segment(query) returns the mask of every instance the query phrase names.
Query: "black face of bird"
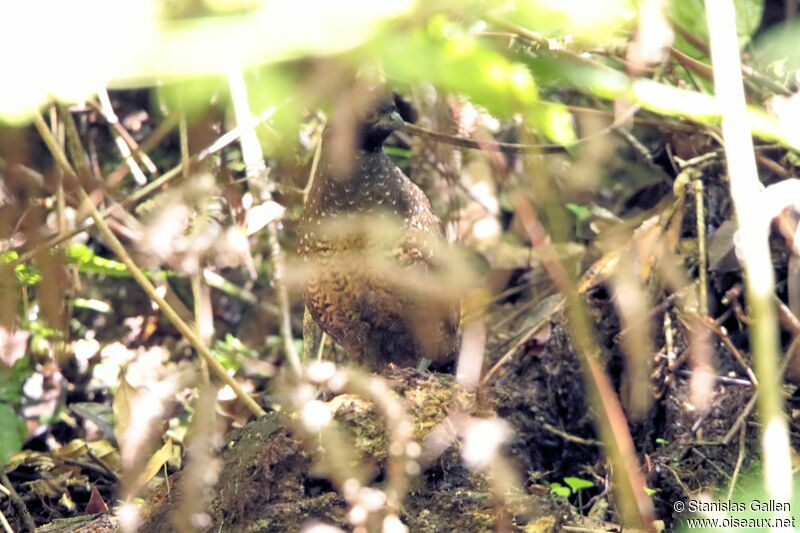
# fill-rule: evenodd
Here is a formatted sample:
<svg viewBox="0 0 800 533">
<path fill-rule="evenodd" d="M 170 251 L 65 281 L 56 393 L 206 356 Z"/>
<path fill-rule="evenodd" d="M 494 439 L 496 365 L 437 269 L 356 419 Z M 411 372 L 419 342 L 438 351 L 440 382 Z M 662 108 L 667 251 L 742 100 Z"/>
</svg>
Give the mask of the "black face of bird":
<svg viewBox="0 0 800 533">
<path fill-rule="evenodd" d="M 361 146 L 366 149 L 379 149 L 388 136 L 394 131 L 402 129 L 404 122 L 397 110 L 393 100 L 389 99 L 382 99 L 374 108 L 363 120 L 360 133 Z"/>
</svg>

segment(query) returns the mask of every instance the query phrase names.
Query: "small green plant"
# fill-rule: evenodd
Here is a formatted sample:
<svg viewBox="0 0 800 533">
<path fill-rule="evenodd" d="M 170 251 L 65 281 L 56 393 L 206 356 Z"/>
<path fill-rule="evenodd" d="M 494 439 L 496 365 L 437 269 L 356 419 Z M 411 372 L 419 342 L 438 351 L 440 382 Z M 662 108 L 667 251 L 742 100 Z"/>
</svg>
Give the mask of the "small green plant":
<svg viewBox="0 0 800 533">
<path fill-rule="evenodd" d="M 0 363 L 0 425 L 3 429 L 0 433 L 0 464 L 6 464 L 12 454 L 20 450 L 26 433 L 25 421 L 17 413 L 17 409 L 22 401 L 22 385 L 31 374 L 27 355 L 16 361 L 13 366 L 6 366 Z"/>
<path fill-rule="evenodd" d="M 568 498 L 573 495 L 577 495 L 577 507 L 583 507 L 582 491 L 588 488 L 594 487 L 594 485 L 591 481 L 576 477 L 565 477 L 563 480 L 564 484 L 556 482 L 550 483 L 551 492 L 561 497 Z"/>
<path fill-rule="evenodd" d="M 570 488 L 557 482 L 550 483 L 551 493 L 552 493 L 560 497 L 567 498 L 573 493 Z"/>
<path fill-rule="evenodd" d="M 248 347 L 233 335 L 227 334 L 224 340 L 218 340 L 214 342 L 213 350 L 218 359 L 226 370 L 239 370 L 247 359 L 251 359 L 258 358 L 259 354 L 258 351 Z"/>
</svg>

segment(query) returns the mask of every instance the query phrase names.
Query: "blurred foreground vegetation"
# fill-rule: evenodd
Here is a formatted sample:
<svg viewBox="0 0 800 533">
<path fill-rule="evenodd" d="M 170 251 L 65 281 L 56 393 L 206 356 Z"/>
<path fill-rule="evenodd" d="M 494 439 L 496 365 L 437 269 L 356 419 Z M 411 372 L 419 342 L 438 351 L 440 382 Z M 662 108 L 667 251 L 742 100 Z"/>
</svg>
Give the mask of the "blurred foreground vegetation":
<svg viewBox="0 0 800 533">
<path fill-rule="evenodd" d="M 311 517 L 358 530 L 449 529 L 422 516 L 438 502 L 417 497 L 433 484 L 456 503 L 474 498 L 482 512 L 453 512 L 477 528 L 530 531 L 545 514 L 528 500 L 540 494 L 571 509 L 566 523 L 590 528 L 612 523 L 641 529 L 676 528 L 688 517 L 674 502 L 767 499 L 792 504 L 798 432 L 796 417 L 800 299 L 797 253 L 800 41 L 796 1 L 718 0 L 716 6 L 735 6 L 736 20 L 708 19 L 702 0 L 440 2 L 200 1 L 28 3 L 0 6 L 5 79 L 0 86 L 0 372 L 0 511 L 11 530 L 115 508 L 123 528 L 137 527 L 165 473 L 182 471 L 184 491 L 175 504 L 187 519 L 172 522 L 181 531 L 221 526 L 209 494 L 226 471 L 217 452 L 229 433 L 257 415 L 281 413 L 289 434 L 270 426 L 264 448 L 246 449 L 278 480 L 280 461 L 323 474 L 285 483 L 304 486 L 305 496 L 340 498 Z M 327 344 L 323 358 L 340 366 L 301 362 L 303 266 L 294 257 L 296 230 L 309 180 L 315 174 L 325 126 L 362 112 L 375 85 L 392 90 L 408 126 L 390 138 L 385 151 L 425 191 L 459 252 L 446 280 L 425 290 L 459 290 L 462 303 L 462 353 L 449 376 L 371 376 L 348 367 L 346 354 Z M 724 87 L 743 87 L 746 107 L 722 98 L 722 60 L 735 63 Z M 748 190 L 729 169 L 735 155 L 756 170 Z M 732 150 L 731 131 L 750 128 L 754 145 Z M 761 252 L 745 234 L 743 220 L 763 230 Z M 380 413 L 387 436 L 375 427 L 367 412 Z M 369 460 L 353 459 L 349 437 Z M 790 516 L 772 508 L 755 518 Z"/>
</svg>

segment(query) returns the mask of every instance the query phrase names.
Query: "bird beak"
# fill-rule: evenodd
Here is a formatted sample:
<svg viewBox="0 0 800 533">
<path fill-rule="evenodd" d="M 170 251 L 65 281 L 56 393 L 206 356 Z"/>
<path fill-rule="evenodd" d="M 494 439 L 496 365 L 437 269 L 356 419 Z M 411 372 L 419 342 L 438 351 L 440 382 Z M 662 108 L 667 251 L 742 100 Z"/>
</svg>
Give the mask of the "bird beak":
<svg viewBox="0 0 800 533">
<path fill-rule="evenodd" d="M 392 131 L 400 129 L 404 126 L 404 122 L 401 116 L 397 111 L 394 111 L 389 114 L 382 116 L 379 120 L 378 126 L 382 129 Z"/>
<path fill-rule="evenodd" d="M 404 121 L 399 112 L 395 111 L 390 114 L 390 116 L 391 124 L 399 129 L 403 127 L 404 125 Z"/>
</svg>

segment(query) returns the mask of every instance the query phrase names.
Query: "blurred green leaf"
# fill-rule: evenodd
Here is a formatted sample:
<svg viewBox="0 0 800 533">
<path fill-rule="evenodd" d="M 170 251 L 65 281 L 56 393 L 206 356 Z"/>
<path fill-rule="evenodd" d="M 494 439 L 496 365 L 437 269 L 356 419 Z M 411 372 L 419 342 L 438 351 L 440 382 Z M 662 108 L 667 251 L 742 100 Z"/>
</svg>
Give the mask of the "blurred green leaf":
<svg viewBox="0 0 800 533">
<path fill-rule="evenodd" d="M 227 334 L 224 340 L 215 340 L 213 347 L 213 352 L 218 361 L 228 370 L 237 370 L 241 368 L 245 359 L 258 358 L 259 352 L 248 347 L 232 334 Z"/>
<path fill-rule="evenodd" d="M 572 493 L 570 488 L 561 484 L 557 482 L 552 482 L 554 483 L 550 483 L 551 492 L 559 496 L 564 498 L 568 498 Z"/>
<path fill-rule="evenodd" d="M 233 14 L 193 17 L 170 21 L 160 2 L 148 1 L 131 4 L 122 0 L 83 0 L 61 3 L 31 0 L 22 4 L 0 3 L 0 20 L 5 21 L 5 31 L 0 32 L 0 49 L 14 51 L 5 55 L 4 73 L 15 82 L 0 84 L 0 121 L 21 122 L 28 120 L 35 109 L 52 97 L 70 102 L 87 98 L 100 87 L 110 83 L 111 88 L 151 85 L 188 78 L 224 74 L 237 65 L 246 67 L 296 59 L 308 56 L 326 56 L 346 51 L 362 44 L 385 28 L 386 24 L 413 11 L 417 3 L 412 0 L 342 0 L 335 2 L 320 0 L 266 0 L 255 2 L 247 10 L 235 9 Z M 48 42 L 60 43 L 56 54 L 51 46 L 17 46 L 31 39 L 31 27 L 37 36 L 47 36 Z M 124 13 L 124 24 L 120 24 L 120 13 Z M 93 31 L 74 31 L 91 27 Z"/>
<path fill-rule="evenodd" d="M 793 23 L 779 25 L 767 31 L 756 43 L 755 48 L 757 52 L 756 59 L 759 63 L 782 79 L 792 79 L 795 70 L 800 69 L 800 48 L 798 44 L 800 40 L 800 22 Z"/>
<path fill-rule="evenodd" d="M 540 85 L 548 85 L 561 90 L 565 87 L 571 87 L 607 99 L 613 99 L 623 94 L 629 89 L 630 79 L 623 73 L 601 65 L 564 59 L 563 57 L 544 52 L 534 55 L 521 53 L 517 57 L 527 65 Z"/>
<path fill-rule="evenodd" d="M 36 319 L 37 320 L 24 321 L 22 324 L 32 335 L 47 338 L 60 338 L 64 335 L 61 330 L 53 328 L 45 324 L 42 320 Z"/>
<path fill-rule="evenodd" d="M 156 96 L 166 109 L 166 113 L 185 112 L 188 121 L 190 122 L 200 117 L 208 108 L 211 102 L 221 99 L 225 101 L 228 95 L 226 83 L 224 77 L 211 75 L 203 76 L 198 75 L 175 80 L 158 86 L 156 90 Z"/>
<path fill-rule="evenodd" d="M 520 0 L 512 2 L 502 2 L 500 6 L 490 12 L 495 16 L 539 33 L 546 37 L 555 38 L 569 37 L 571 41 L 576 41 L 589 44 L 601 42 L 619 34 L 620 30 L 629 31 L 633 26 L 637 16 L 636 3 L 632 0 L 607 0 L 603 2 L 595 2 L 583 0 Z"/>
<path fill-rule="evenodd" d="M 581 478 L 575 477 L 565 477 L 564 482 L 576 493 L 584 489 L 590 488 L 594 486 L 592 482 Z"/>
<path fill-rule="evenodd" d="M 559 103 L 548 102 L 546 105 L 537 106 L 533 111 L 533 121 L 536 126 L 538 131 L 549 141 L 564 146 L 569 146 L 577 141 L 577 136 L 574 129 L 573 118 L 567 107 Z"/>
<path fill-rule="evenodd" d="M 22 387 L 25 381 L 32 373 L 29 368 L 29 358 L 26 356 L 16 361 L 14 365 L 10 367 L 0 364 L 0 403 L 4 403 L 12 405 L 18 405 L 22 398 Z"/>
<path fill-rule="evenodd" d="M 359 51 L 355 58 L 362 62 L 378 61 L 382 63 L 388 76 L 404 82 L 430 82 L 445 89 L 466 94 L 476 103 L 484 106 L 491 112 L 506 116 L 513 112 L 533 105 L 538 100 L 538 90 L 529 70 L 519 63 L 512 62 L 442 15 L 434 15 L 425 28 L 417 29 L 406 34 L 389 34 L 376 41 L 374 45 Z"/>
<path fill-rule="evenodd" d="M 304 93 L 299 89 L 301 80 L 288 69 L 269 65 L 256 69 L 252 69 L 247 72 L 246 79 L 250 107 L 254 115 L 269 114 L 269 119 L 259 124 L 256 130 L 265 155 L 269 157 L 295 150 L 299 134 L 299 129 L 305 102 L 303 101 Z"/>
<path fill-rule="evenodd" d="M 30 286 L 38 284 L 41 280 L 41 276 L 36 268 L 32 265 L 25 263 L 23 263 L 18 265 L 14 268 L 15 276 L 18 283 L 25 286 Z M 0 263 L 5 264 L 15 261 L 19 258 L 19 254 L 15 251 L 9 251 L 0 254 Z"/>
<path fill-rule="evenodd" d="M 648 80 L 638 80 L 633 84 L 632 92 L 636 100 L 649 109 L 666 115 L 683 116 L 707 123 L 717 121 L 720 117 L 719 105 L 712 95 L 682 89 Z"/>
<path fill-rule="evenodd" d="M 116 443 L 114 431 L 114 415 L 112 407 L 106 404 L 91 402 L 77 402 L 69 405 L 70 410 L 75 414 L 95 423 L 101 430 L 112 442 Z"/>
<path fill-rule="evenodd" d="M 580 222 L 587 220 L 593 215 L 591 209 L 585 206 L 573 203 L 567 203 L 566 206 L 567 210 L 574 214 Z"/>
<path fill-rule="evenodd" d="M 14 409 L 6 403 L 0 403 L 0 428 L 4 428 L 0 433 L 0 464 L 5 465 L 9 460 L 12 454 L 21 449 L 23 436 L 20 431 L 19 418 Z"/>
<path fill-rule="evenodd" d="M 74 298 L 73 302 L 74 308 L 87 309 L 106 314 L 111 313 L 113 309 L 107 302 L 98 299 L 94 299 Z"/>
<path fill-rule="evenodd" d="M 764 524 L 765 518 L 772 517 L 773 521 L 780 517 L 784 518 L 793 523 L 791 527 L 778 527 L 771 529 L 778 531 L 797 531 L 795 522 L 797 514 L 796 510 L 800 505 L 800 484 L 795 476 L 793 480 L 792 500 L 779 501 L 764 489 L 762 473 L 763 464 L 759 461 L 754 459 L 748 469 L 743 470 L 737 480 L 733 498 L 729 500 L 724 491 L 720 491 L 714 498 L 718 501 L 724 501 L 729 504 L 730 512 L 723 511 L 714 516 L 721 518 L 735 518 L 738 523 L 735 527 L 726 528 L 728 532 L 765 531 L 771 531 L 768 527 L 758 527 Z M 674 531 L 687 533 L 701 531 L 711 533 L 718 532 L 721 528 L 689 528 L 687 522 L 675 524 Z M 690 515 L 702 518 L 708 516 L 698 512 Z"/>
<path fill-rule="evenodd" d="M 405 159 L 411 159 L 411 150 L 404 148 L 395 147 L 391 146 L 384 146 L 384 152 L 393 157 Z"/>
<path fill-rule="evenodd" d="M 598 65 L 566 60 L 547 54 L 540 54 L 536 57 L 521 55 L 541 84 L 557 85 L 561 88 L 570 87 L 607 99 L 623 97 L 631 100 L 648 110 L 664 115 L 690 118 L 699 122 L 709 124 L 717 124 L 720 119 L 719 105 L 713 95 L 682 89 L 647 79 L 638 79 L 632 80 L 622 73 Z M 790 123 L 781 123 L 761 109 L 749 105 L 748 116 L 753 133 L 765 140 L 777 141 L 796 149 L 800 148 L 800 136 Z"/>
<path fill-rule="evenodd" d="M 691 34 L 704 42 L 708 43 L 708 34 L 705 7 L 703 0 L 672 0 L 672 17 L 676 23 Z M 736 19 L 737 33 L 740 49 L 748 44 L 759 25 L 763 14 L 764 0 L 733 0 L 736 12 Z M 680 36 L 676 34 L 675 46 L 681 51 L 695 58 L 706 58 L 705 54 L 696 49 Z"/>
<path fill-rule="evenodd" d="M 69 263 L 75 264 L 81 273 L 105 275 L 112 277 L 129 277 L 130 274 L 127 268 L 123 263 L 101 257 L 95 254 L 90 248 L 83 244 L 71 244 L 67 249 L 66 257 Z"/>
</svg>

